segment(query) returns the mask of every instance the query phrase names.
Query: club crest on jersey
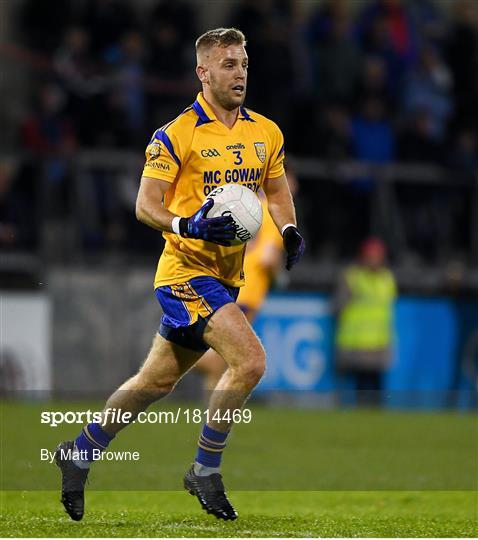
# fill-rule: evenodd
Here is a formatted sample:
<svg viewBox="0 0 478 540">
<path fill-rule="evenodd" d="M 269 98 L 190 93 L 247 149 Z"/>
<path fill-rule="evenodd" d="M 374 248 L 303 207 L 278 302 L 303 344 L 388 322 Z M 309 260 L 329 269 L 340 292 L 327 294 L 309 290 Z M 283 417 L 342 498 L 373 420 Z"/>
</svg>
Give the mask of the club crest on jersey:
<svg viewBox="0 0 478 540">
<path fill-rule="evenodd" d="M 266 147 L 264 142 L 254 142 L 254 145 L 257 156 L 262 163 L 264 163 L 266 158 Z"/>
<path fill-rule="evenodd" d="M 151 160 L 155 160 L 156 159 L 160 156 L 161 152 L 161 146 L 160 142 L 154 142 L 150 144 L 149 144 L 147 148 L 147 152 L 149 155 Z"/>
</svg>

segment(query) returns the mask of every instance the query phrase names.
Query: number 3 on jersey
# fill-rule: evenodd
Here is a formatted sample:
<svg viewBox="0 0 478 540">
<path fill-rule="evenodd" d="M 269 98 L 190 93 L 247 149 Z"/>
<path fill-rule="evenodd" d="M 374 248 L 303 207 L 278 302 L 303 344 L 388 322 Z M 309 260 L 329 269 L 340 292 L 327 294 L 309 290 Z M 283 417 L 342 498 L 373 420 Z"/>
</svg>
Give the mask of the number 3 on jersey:
<svg viewBox="0 0 478 540">
<path fill-rule="evenodd" d="M 233 153 L 236 157 L 235 162 L 234 160 L 234 165 L 240 165 L 243 163 L 243 159 L 241 155 L 241 151 L 233 151 Z"/>
</svg>

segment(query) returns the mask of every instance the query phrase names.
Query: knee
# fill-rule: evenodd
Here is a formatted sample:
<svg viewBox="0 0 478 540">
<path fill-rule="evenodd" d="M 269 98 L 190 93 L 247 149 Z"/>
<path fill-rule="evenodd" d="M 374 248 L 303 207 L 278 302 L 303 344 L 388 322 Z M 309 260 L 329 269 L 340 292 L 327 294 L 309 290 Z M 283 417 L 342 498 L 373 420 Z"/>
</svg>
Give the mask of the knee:
<svg viewBox="0 0 478 540">
<path fill-rule="evenodd" d="M 253 387 L 258 384 L 265 371 L 266 361 L 266 357 L 265 352 L 262 346 L 258 344 L 254 351 L 240 364 L 239 373 L 242 381 L 248 383 L 249 386 Z"/>
<path fill-rule="evenodd" d="M 174 388 L 177 382 L 178 378 L 171 376 L 161 378 L 155 377 L 151 374 L 140 371 L 136 376 L 138 380 L 137 389 L 144 398 L 151 402 L 155 401 L 168 395 Z"/>
</svg>

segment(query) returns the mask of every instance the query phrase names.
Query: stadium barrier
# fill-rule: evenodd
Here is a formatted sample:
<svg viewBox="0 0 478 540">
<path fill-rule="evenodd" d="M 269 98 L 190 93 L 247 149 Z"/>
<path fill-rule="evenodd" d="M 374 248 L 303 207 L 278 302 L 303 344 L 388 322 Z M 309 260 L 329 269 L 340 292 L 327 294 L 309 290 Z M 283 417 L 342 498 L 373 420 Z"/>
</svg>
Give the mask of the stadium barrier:
<svg viewBox="0 0 478 540">
<path fill-rule="evenodd" d="M 395 344 L 392 363 L 385 376 L 382 404 L 387 407 L 414 408 L 477 407 L 478 370 L 478 302 L 440 298 L 401 297 L 396 304 L 394 323 Z M 271 294 L 260 312 L 254 326 L 265 346 L 268 356 L 268 366 L 264 377 L 257 388 L 257 392 L 278 394 L 283 393 L 294 399 L 293 392 L 300 396 L 300 403 L 310 402 L 317 404 L 316 392 L 323 397 L 319 403 L 334 404 L 339 393 L 345 392 L 352 406 L 356 397 L 349 379 L 337 376 L 334 367 L 334 318 L 329 309 L 328 297 L 317 294 L 289 294 Z"/>
<path fill-rule="evenodd" d="M 153 296 L 151 271 L 132 268 L 119 272 L 113 265 L 106 269 L 75 267 L 56 268 L 49 273 L 46 284 L 48 293 L 2 291 L 4 316 L 4 345 L 15 344 L 18 369 L 28 362 L 34 363 L 28 370 L 30 384 L 7 385 L 11 389 L 53 390 L 54 395 L 83 398 L 90 396 L 102 397 L 137 371 L 149 348 L 160 318 L 160 308 Z M 478 301 L 401 296 L 397 304 L 395 320 L 395 356 L 386 378 L 383 404 L 389 407 L 472 407 L 477 405 L 478 333 Z M 268 353 L 268 369 L 256 393 L 279 402 L 285 394 L 287 401 L 325 407 L 336 406 L 340 392 L 349 392 L 352 406 L 354 398 L 349 381 L 338 378 L 334 371 L 334 319 L 329 309 L 327 296 L 315 293 L 274 293 L 266 302 L 255 323 L 255 328 L 262 340 Z M 184 382 L 180 397 L 200 398 L 200 383 L 194 374 Z M 24 315 L 9 303 L 11 298 L 31 304 Z M 25 323 L 29 331 L 24 333 Z"/>
<path fill-rule="evenodd" d="M 458 288 L 465 292 L 478 293 L 478 171 L 470 175 L 430 165 L 398 164 L 375 165 L 358 162 L 327 162 L 315 159 L 296 158 L 292 156 L 290 160 L 300 179 L 304 190 L 297 196 L 299 208 L 303 200 L 310 202 L 308 190 L 316 182 L 350 183 L 361 177 L 371 178 L 374 186 L 371 209 L 372 232 L 384 238 L 394 259 L 393 269 L 402 290 L 432 294 L 440 293 L 450 287 L 450 275 L 454 271 L 448 263 L 439 264 L 407 258 L 408 248 L 404 233 L 403 217 L 396 199 L 395 186 L 410 185 L 423 185 L 431 195 L 437 186 L 459 186 L 470 205 L 466 218 L 467 252 L 461 254 L 456 263 L 459 276 Z M 60 219 L 54 216 L 64 214 L 64 209 L 58 206 L 42 212 L 41 236 L 38 255 L 45 263 L 72 262 L 83 264 L 93 261 L 100 266 L 112 255 L 119 256 L 130 248 L 106 243 L 105 248 L 95 251 L 93 260 L 88 240 L 104 232 L 105 213 L 113 212 L 121 227 L 126 227 L 125 220 L 128 215 L 134 221 L 134 204 L 143 162 L 143 154 L 129 151 L 119 152 L 115 150 L 95 151 L 79 151 L 71 165 L 73 177 L 69 192 L 69 206 L 72 210 Z M 305 229 L 309 248 L 305 259 L 292 274 L 291 286 L 312 289 L 328 287 L 334 284 L 340 261 L 313 255 L 317 242 L 314 231 Z M 141 264 L 145 261 L 135 251 L 135 263 Z M 159 238 L 151 249 L 161 250 Z M 42 178 L 44 188 L 39 193 L 47 192 L 47 180 Z M 98 190 L 103 194 L 98 199 Z"/>
</svg>

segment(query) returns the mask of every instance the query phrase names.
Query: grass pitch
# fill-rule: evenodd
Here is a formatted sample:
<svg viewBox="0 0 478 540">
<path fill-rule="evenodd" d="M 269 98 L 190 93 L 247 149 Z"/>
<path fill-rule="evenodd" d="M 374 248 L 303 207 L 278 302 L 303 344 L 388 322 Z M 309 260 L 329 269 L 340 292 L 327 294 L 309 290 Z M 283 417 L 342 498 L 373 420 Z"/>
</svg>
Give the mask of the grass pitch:
<svg viewBox="0 0 478 540">
<path fill-rule="evenodd" d="M 153 537 L 416 537 L 477 537 L 477 495 L 469 492 L 232 492 L 231 498 L 239 512 L 239 519 L 234 522 L 221 522 L 201 511 L 198 502 L 185 492 L 89 492 L 87 496 L 87 512 L 82 522 L 72 522 L 63 511 L 56 492 L 11 492 L 3 494 L 0 533 L 5 537 Z"/>
<path fill-rule="evenodd" d="M 444 413 L 401 413 L 386 411 L 335 411 L 253 408 L 253 422 L 235 426 L 224 460 L 224 476 L 231 500 L 239 512 L 238 521 L 223 523 L 203 512 L 196 499 L 180 489 L 182 477 L 193 456 L 199 425 L 188 424 L 131 426 L 114 441 L 114 450 L 138 450 L 142 454 L 140 463 L 94 463 L 87 488 L 85 517 L 79 524 L 70 520 L 59 502 L 59 473 L 55 466 L 39 461 L 39 448 L 54 449 L 57 442 L 74 437 L 80 426 L 64 425 L 54 428 L 40 424 L 41 410 L 100 410 L 100 403 L 10 403 L 1 404 L 1 459 L 0 463 L 1 509 L 0 535 L 4 537 L 25 536 L 50 537 L 138 536 L 183 537 L 353 537 L 357 536 L 376 537 L 476 537 L 478 533 L 477 456 L 477 417 L 471 415 Z M 161 409 L 178 407 L 164 402 Z"/>
</svg>

